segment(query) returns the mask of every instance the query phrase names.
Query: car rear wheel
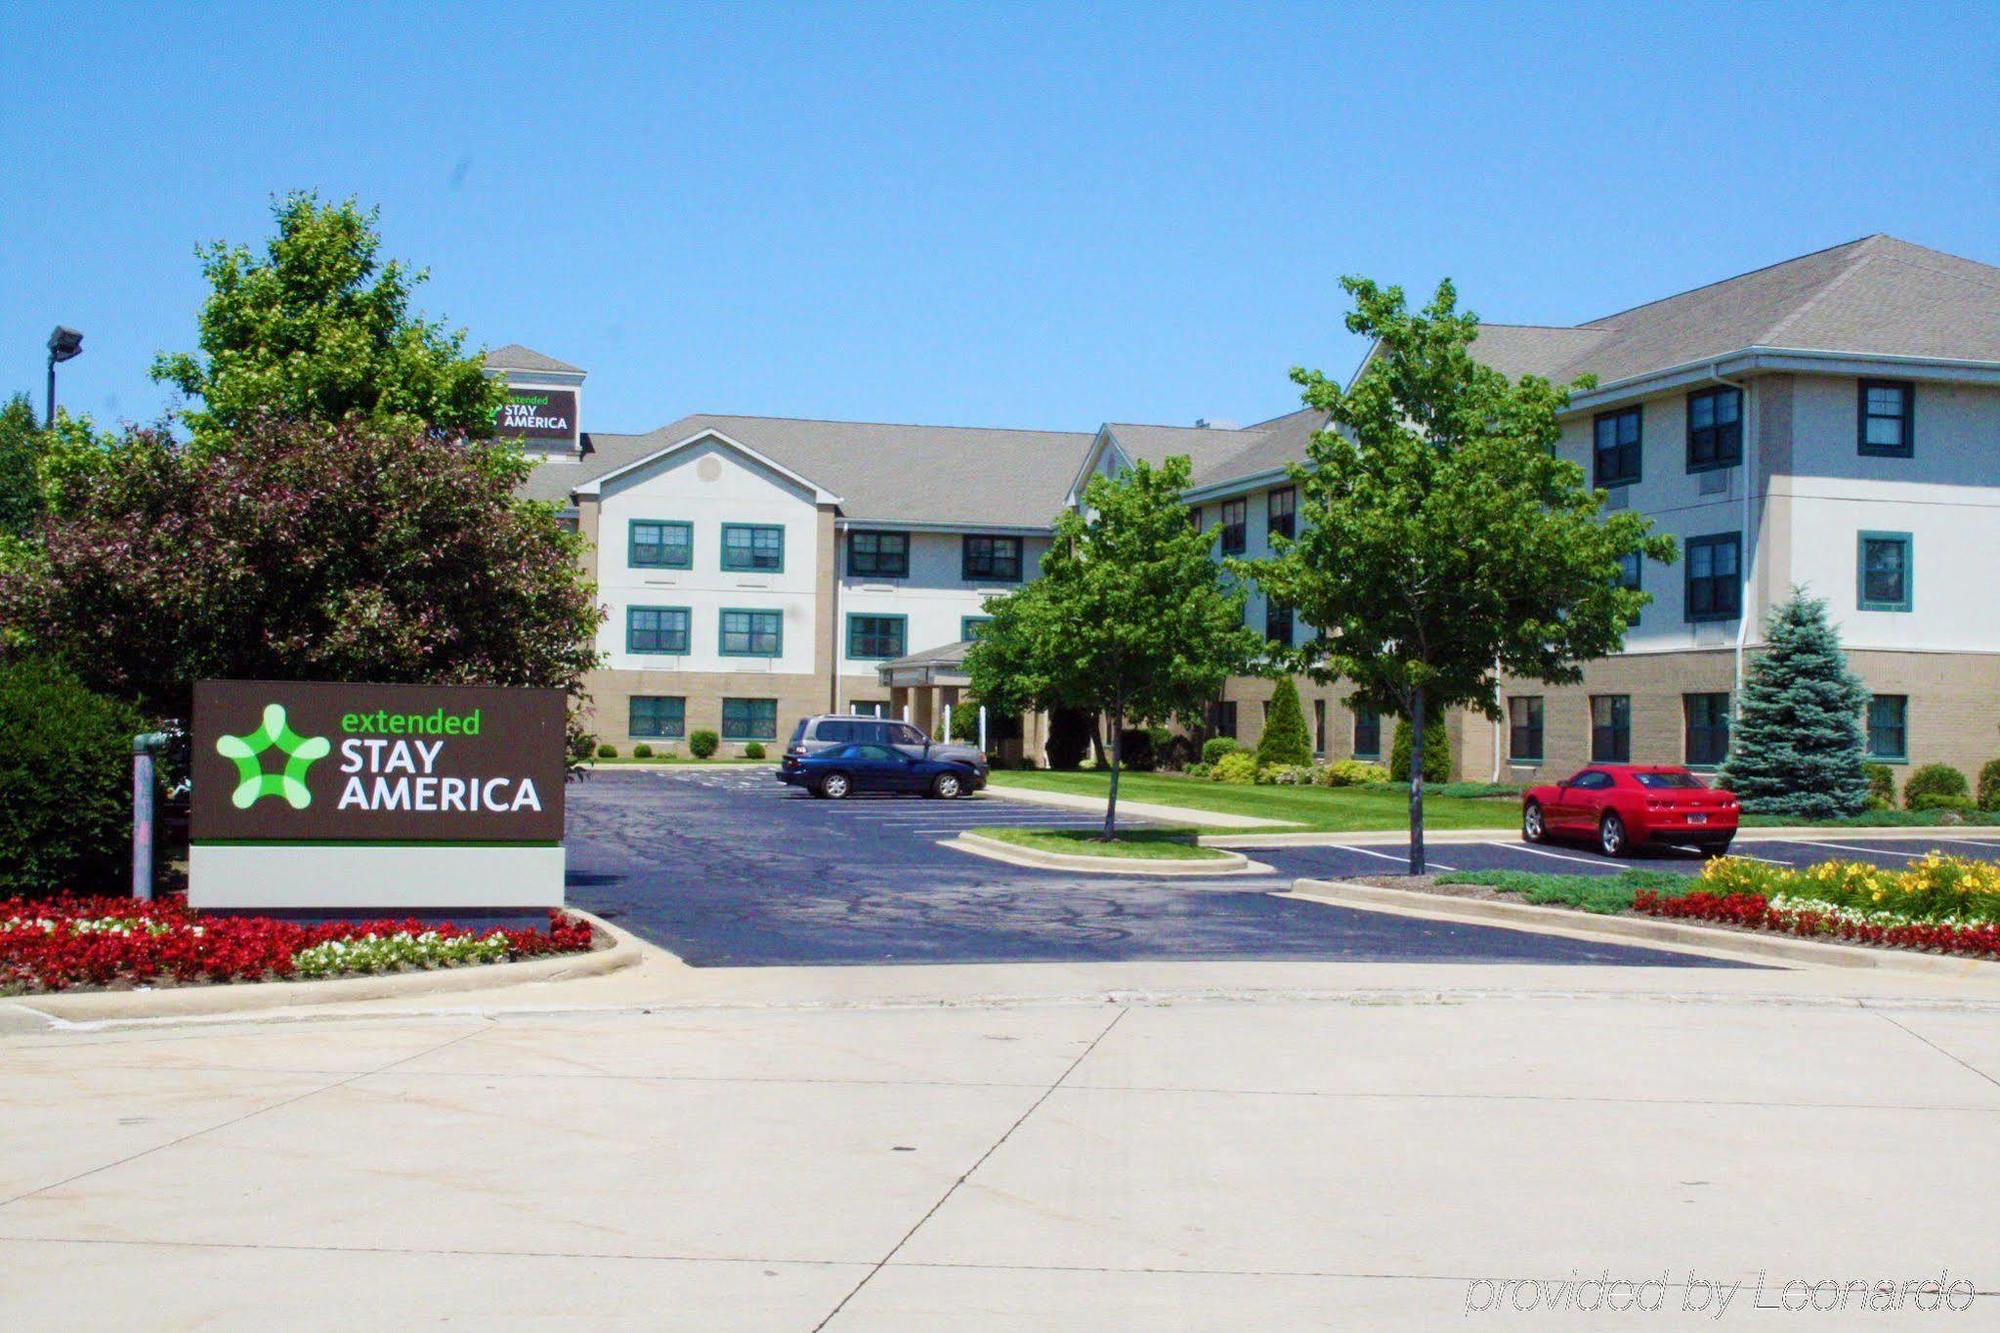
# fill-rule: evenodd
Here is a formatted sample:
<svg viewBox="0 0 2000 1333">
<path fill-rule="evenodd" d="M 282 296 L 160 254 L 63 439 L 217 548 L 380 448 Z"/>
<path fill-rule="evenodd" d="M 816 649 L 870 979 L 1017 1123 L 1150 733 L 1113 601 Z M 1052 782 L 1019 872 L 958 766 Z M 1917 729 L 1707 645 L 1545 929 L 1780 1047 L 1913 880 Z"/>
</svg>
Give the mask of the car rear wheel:
<svg viewBox="0 0 2000 1333">
<path fill-rule="evenodd" d="M 819 785 L 819 793 L 822 797 L 835 800 L 845 799 L 852 792 L 851 781 L 847 774 L 836 772 L 824 776 Z"/>
<path fill-rule="evenodd" d="M 942 799 L 955 799 L 964 793 L 963 783 L 957 775 L 948 773 L 938 775 L 932 786 L 932 795 Z"/>
<path fill-rule="evenodd" d="M 1532 843 L 1540 843 L 1546 841 L 1547 833 L 1544 811 L 1537 801 L 1529 801 L 1524 807 L 1522 827 L 1523 840 Z"/>
<path fill-rule="evenodd" d="M 1628 835 L 1622 820 L 1616 813 L 1606 813 L 1600 821 L 1599 830 L 1600 849 L 1607 856 L 1616 857 L 1625 855 L 1628 848 Z"/>
</svg>

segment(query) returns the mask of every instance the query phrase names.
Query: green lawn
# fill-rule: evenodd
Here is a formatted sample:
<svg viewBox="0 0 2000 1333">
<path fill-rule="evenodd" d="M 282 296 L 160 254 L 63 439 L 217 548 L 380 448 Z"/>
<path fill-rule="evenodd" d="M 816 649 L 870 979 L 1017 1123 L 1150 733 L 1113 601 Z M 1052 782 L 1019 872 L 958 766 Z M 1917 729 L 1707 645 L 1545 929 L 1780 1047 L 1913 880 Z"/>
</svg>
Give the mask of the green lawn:
<svg viewBox="0 0 2000 1333">
<path fill-rule="evenodd" d="M 1669 871 L 1627 870 L 1615 876 L 1569 875 L 1500 870 L 1441 873 L 1437 878 L 1440 884 L 1464 884 L 1490 887 L 1504 893 L 1517 894 L 1530 904 L 1571 906 L 1599 914 L 1617 914 L 1630 910 L 1637 890 L 1648 889 L 1664 897 L 1678 897 L 1700 886 L 1696 877 Z"/>
<path fill-rule="evenodd" d="M 1227 853 L 1192 844 L 1196 830 L 1189 828 L 1151 828 L 1124 831 L 1114 842 L 1104 842 L 1097 831 L 1071 829 L 1043 830 L 1014 827 L 985 827 L 968 831 L 1019 846 L 1066 854 L 1153 860 L 1227 860 Z"/>
<path fill-rule="evenodd" d="M 1281 820 L 1304 829 L 1335 832 L 1396 831 L 1408 829 L 1408 791 L 1395 784 L 1340 788 L 1234 785 L 1161 773 L 1130 773 L 1120 776 L 1120 799 L 1177 806 L 1191 812 L 1208 811 Z M 1426 795 L 1426 827 L 1445 829 L 1513 829 L 1521 817 L 1517 798 L 1511 795 L 1476 798 Z M 995 771 L 989 780 L 995 788 L 1015 787 L 1105 797 L 1109 774 L 1097 771 Z"/>
</svg>

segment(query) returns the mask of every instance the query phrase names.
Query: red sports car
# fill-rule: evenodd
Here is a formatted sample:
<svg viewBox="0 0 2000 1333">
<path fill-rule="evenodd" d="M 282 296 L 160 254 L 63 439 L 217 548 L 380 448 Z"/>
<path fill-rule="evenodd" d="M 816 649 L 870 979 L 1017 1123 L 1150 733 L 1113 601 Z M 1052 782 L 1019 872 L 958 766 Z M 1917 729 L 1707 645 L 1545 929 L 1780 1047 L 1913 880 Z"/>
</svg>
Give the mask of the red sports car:
<svg viewBox="0 0 2000 1333">
<path fill-rule="evenodd" d="M 1685 767 L 1666 765 L 1593 764 L 1561 783 L 1535 787 L 1523 794 L 1523 840 L 1536 844 L 1556 837 L 1589 840 L 1606 855 L 1619 856 L 1647 843 L 1690 846 L 1711 857 L 1725 854 L 1738 828 L 1740 807 L 1732 792 L 1708 786 Z"/>
</svg>

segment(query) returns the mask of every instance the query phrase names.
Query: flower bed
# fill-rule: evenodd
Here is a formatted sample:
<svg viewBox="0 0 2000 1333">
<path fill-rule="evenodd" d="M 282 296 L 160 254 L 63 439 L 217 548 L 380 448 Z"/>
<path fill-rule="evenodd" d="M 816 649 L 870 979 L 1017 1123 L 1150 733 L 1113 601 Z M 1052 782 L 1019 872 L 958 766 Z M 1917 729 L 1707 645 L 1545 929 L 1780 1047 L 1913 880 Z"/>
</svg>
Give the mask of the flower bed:
<svg viewBox="0 0 2000 1333">
<path fill-rule="evenodd" d="M 303 924 L 278 918 L 208 915 L 175 903 L 111 898 L 61 898 L 47 901 L 0 900 L 0 994 L 111 986 L 243 982 L 327 977 L 502 962 L 550 954 L 588 951 L 594 945 L 591 925 L 552 911 L 548 928 L 496 929 L 475 933 L 448 924 L 387 920 Z"/>
<path fill-rule="evenodd" d="M 1904 870 L 1894 871 L 1861 863 L 1827 862 L 1802 872 L 1736 858 L 1721 858 L 1705 868 L 1694 891 L 1677 896 L 1642 890 L 1634 895 L 1633 911 L 1659 917 L 1709 921 L 1733 926 L 1882 947 L 1902 948 L 2000 959 L 2000 865 L 1932 853 Z"/>
</svg>

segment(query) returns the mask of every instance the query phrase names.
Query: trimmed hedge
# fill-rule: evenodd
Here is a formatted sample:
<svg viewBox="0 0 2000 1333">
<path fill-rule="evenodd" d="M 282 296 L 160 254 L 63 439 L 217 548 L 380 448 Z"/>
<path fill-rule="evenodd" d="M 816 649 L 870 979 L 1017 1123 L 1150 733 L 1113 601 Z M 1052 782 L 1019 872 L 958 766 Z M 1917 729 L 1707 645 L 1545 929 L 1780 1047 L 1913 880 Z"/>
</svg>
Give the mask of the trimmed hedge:
<svg viewBox="0 0 2000 1333">
<path fill-rule="evenodd" d="M 1924 765 L 1913 772 L 1904 787 L 1904 800 L 1907 809 L 1948 808 L 1934 805 L 1920 805 L 1919 801 L 1927 798 L 1948 797 L 1961 797 L 1970 798 L 1970 787 L 1964 774 L 1948 764 L 1934 763 Z"/>
<path fill-rule="evenodd" d="M 2000 758 L 1987 761 L 1980 771 L 1977 790 L 1977 801 L 1980 808 L 1988 810 L 2000 809 Z"/>
<path fill-rule="evenodd" d="M 1878 763 L 1864 764 L 1864 774 L 1869 784 L 1871 808 L 1883 809 L 1894 808 L 1896 796 L 1894 771 L 1889 765 Z"/>
<path fill-rule="evenodd" d="M 133 737 L 146 729 L 143 717 L 131 705 L 92 692 L 67 670 L 48 662 L 31 660 L 0 666 L 0 897 L 122 890 L 129 863 Z"/>
<path fill-rule="evenodd" d="M 766 756 L 766 751 L 762 742 L 752 741 L 745 745 L 743 752 L 743 757 L 752 760 L 763 760 Z"/>
<path fill-rule="evenodd" d="M 619 752 L 616 746 L 606 743 L 597 746 L 595 753 L 598 759 L 613 759 L 618 757 Z"/>
<path fill-rule="evenodd" d="M 651 746 L 645 743 L 639 743 L 633 747 L 633 757 L 641 759 L 648 759 L 654 757 L 654 752 Z"/>
<path fill-rule="evenodd" d="M 1219 736 L 1210 738 L 1203 743 L 1201 754 L 1201 762 L 1211 768 L 1227 755 L 1237 752 L 1240 748 L 1237 741 L 1232 738 Z"/>
<path fill-rule="evenodd" d="M 690 733 L 688 737 L 689 752 L 697 759 L 707 759 L 713 756 L 719 747 L 719 736 L 715 731 L 707 729 L 699 729 Z"/>
</svg>

